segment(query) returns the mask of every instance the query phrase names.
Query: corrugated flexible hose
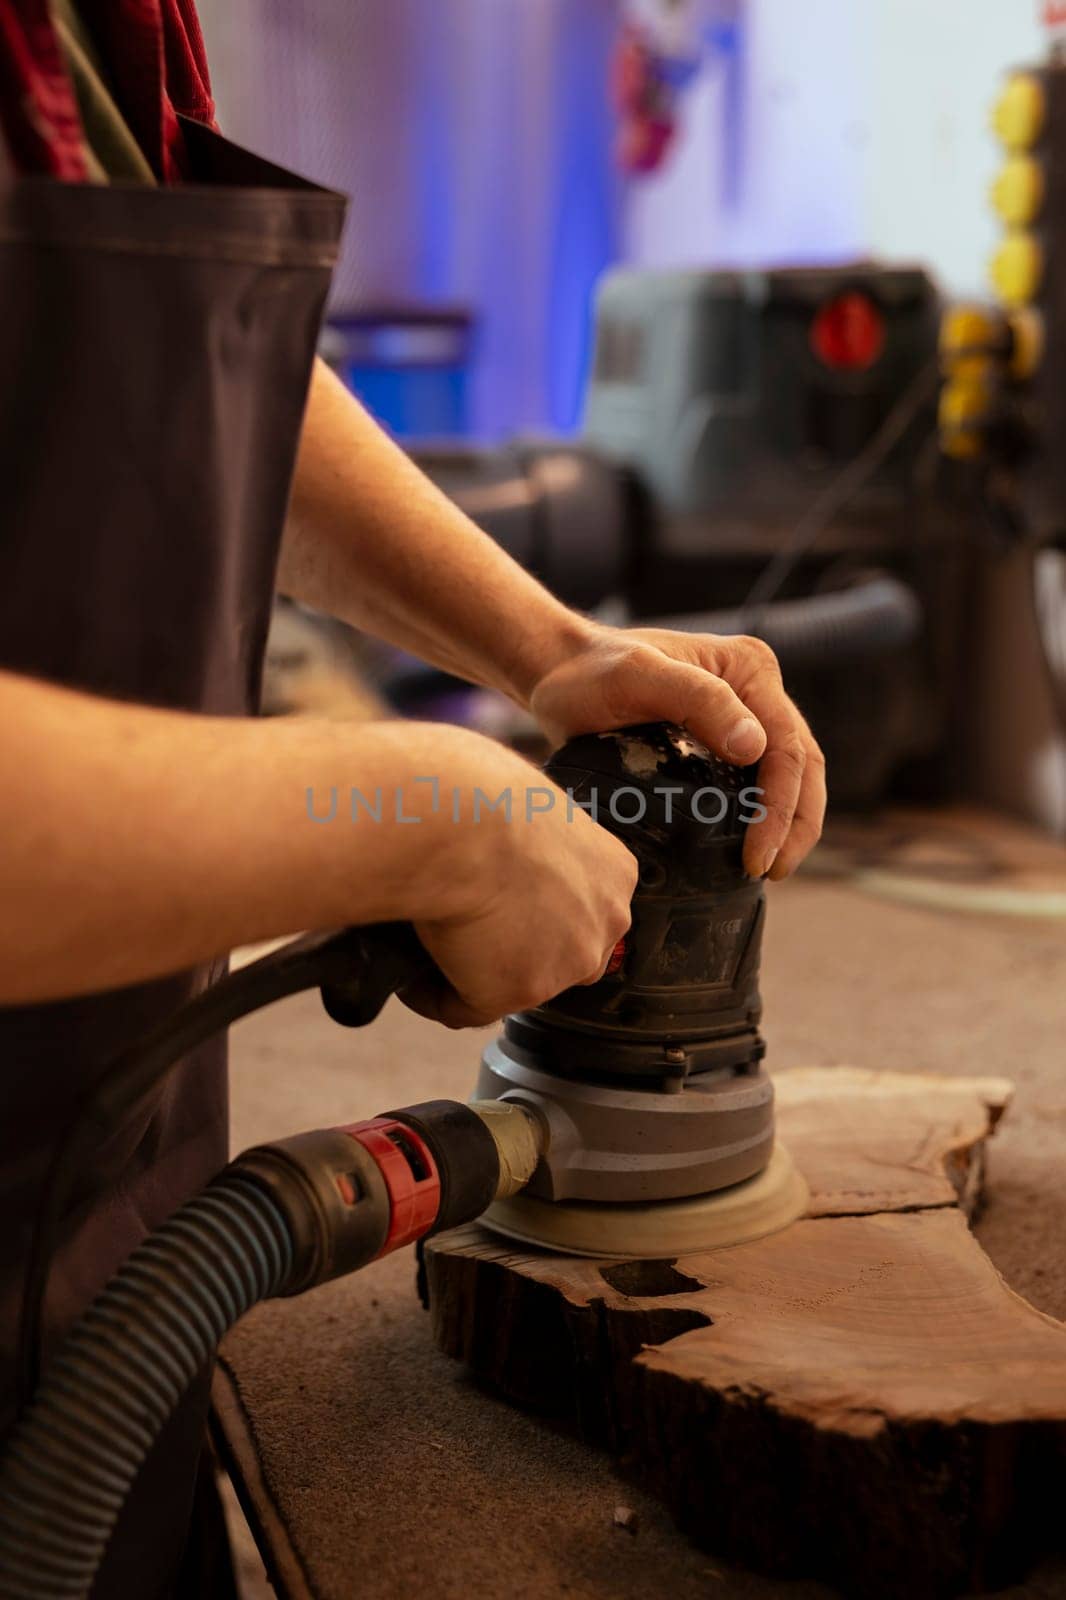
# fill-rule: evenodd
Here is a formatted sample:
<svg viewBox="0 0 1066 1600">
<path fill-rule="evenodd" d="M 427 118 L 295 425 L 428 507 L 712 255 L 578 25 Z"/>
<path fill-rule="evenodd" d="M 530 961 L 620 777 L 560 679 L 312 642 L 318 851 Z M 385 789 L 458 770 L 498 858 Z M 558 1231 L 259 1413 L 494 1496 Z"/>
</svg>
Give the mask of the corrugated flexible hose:
<svg viewBox="0 0 1066 1600">
<path fill-rule="evenodd" d="M 257 1302 L 283 1292 L 293 1272 L 293 1243 L 286 1215 L 268 1191 L 231 1170 L 180 1209 L 136 1249 L 75 1326 L 9 1441 L 0 1478 L 0 1597 L 4 1600 L 79 1600 L 88 1593 L 119 1512 L 156 1437 L 197 1374 L 209 1364 L 223 1335 Z"/>
<path fill-rule="evenodd" d="M 887 572 L 872 572 L 848 588 L 753 607 L 639 621 L 641 627 L 656 626 L 680 631 L 721 635 L 754 634 L 770 644 L 784 669 L 834 665 L 844 661 L 878 656 L 910 645 L 921 632 L 923 617 L 921 602 L 909 585 Z"/>
</svg>

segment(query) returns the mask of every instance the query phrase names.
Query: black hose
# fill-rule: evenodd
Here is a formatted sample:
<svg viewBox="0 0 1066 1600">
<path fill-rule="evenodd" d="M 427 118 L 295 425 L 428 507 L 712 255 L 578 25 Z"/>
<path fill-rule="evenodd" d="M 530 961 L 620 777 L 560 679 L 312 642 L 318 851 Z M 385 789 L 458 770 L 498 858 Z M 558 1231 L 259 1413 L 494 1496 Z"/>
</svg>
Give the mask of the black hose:
<svg viewBox="0 0 1066 1600">
<path fill-rule="evenodd" d="M 914 642 L 921 630 L 924 616 L 919 598 L 907 584 L 887 573 L 874 572 L 845 589 L 761 605 L 756 612 L 743 608 L 650 618 L 632 618 L 632 626 L 721 635 L 753 634 L 770 644 L 785 671 L 871 659 Z M 390 694 L 396 686 L 406 692 L 454 680 L 423 662 L 409 662 L 400 676 L 385 685 Z"/>
<path fill-rule="evenodd" d="M 40 1333 L 45 1287 L 55 1239 L 70 1192 L 71 1175 L 93 1169 L 98 1149 L 179 1059 L 205 1040 L 254 1010 L 312 987 L 320 987 L 325 1008 L 334 1020 L 347 1026 L 362 1026 L 375 1019 L 388 997 L 408 982 L 437 972 L 409 923 L 385 923 L 303 935 L 214 983 L 111 1059 L 56 1142 L 42 1188 L 27 1257 L 19 1338 L 20 1411 L 28 1403 L 38 1384 Z"/>
<path fill-rule="evenodd" d="M 726 635 L 755 634 L 771 646 L 784 669 L 829 665 L 879 655 L 909 644 L 918 636 L 922 623 L 922 607 L 913 590 L 893 575 L 876 573 L 846 589 L 763 605 L 756 615 L 743 609 L 639 621 L 641 627 L 655 626 L 686 632 Z"/>
<path fill-rule="evenodd" d="M 4 1600 L 78 1600 L 87 1596 L 119 1512 L 157 1435 L 196 1376 L 208 1366 L 222 1337 L 256 1302 L 283 1292 L 293 1272 L 293 1239 L 284 1211 L 267 1190 L 232 1169 L 183 1207 L 135 1250 L 75 1326 L 49 1370 L 46 1381 L 11 1435 L 0 1472 L 0 1597 Z"/>
</svg>

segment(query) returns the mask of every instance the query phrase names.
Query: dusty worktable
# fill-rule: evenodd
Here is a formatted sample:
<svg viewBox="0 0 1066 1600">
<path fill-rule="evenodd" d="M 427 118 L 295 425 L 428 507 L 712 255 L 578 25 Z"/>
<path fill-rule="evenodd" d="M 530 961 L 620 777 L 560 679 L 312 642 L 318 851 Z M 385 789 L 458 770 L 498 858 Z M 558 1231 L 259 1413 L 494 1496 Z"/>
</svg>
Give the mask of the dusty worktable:
<svg viewBox="0 0 1066 1600">
<path fill-rule="evenodd" d="M 802 1600 L 830 1594 L 818 1585 L 782 1585 L 735 1571 L 694 1549 L 608 1458 L 483 1394 L 431 1345 L 428 1323 L 413 1294 L 413 1263 L 406 1253 L 299 1300 L 261 1307 L 230 1337 L 222 1370 L 227 1436 L 238 1478 L 285 1595 L 334 1600 L 400 1596 L 416 1586 L 436 1595 L 624 1597 L 781 1596 Z M 836 1062 L 900 1070 L 1004 1074 L 1017 1082 L 1017 1099 L 991 1150 L 990 1198 L 978 1235 L 1009 1283 L 1047 1313 L 1066 1315 L 1066 922 L 973 915 L 881 899 L 846 885 L 813 877 L 772 889 L 764 971 L 768 1042 L 774 1068 Z M 234 1148 L 317 1124 L 347 1121 L 415 1099 L 468 1093 L 482 1038 L 434 1029 L 393 1004 L 369 1031 L 349 1034 L 333 1026 L 312 997 L 301 997 L 239 1026 L 233 1042 Z M 993 851 L 1012 865 L 992 885 L 1066 889 L 1063 853 L 1007 826 L 955 820 L 933 841 Z M 1045 1567 L 1012 1596 L 1049 1597 L 1066 1593 L 1066 1567 Z M 639 1514 L 635 1535 L 613 1524 L 620 1504 Z"/>
</svg>

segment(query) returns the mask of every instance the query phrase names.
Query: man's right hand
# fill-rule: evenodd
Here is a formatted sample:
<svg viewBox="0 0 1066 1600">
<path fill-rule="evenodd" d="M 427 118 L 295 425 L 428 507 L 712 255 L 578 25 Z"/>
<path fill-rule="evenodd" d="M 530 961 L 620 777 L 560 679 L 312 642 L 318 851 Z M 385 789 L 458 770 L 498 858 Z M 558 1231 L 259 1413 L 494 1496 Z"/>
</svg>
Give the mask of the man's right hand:
<svg viewBox="0 0 1066 1600">
<path fill-rule="evenodd" d="M 508 1012 L 531 1008 L 575 984 L 593 983 L 602 976 L 614 947 L 630 926 L 630 903 L 638 878 L 634 855 L 524 760 L 495 742 L 454 729 L 441 730 L 441 770 L 450 792 L 459 796 L 449 844 L 462 877 L 461 905 L 442 916 L 416 919 L 415 928 L 446 981 L 419 985 L 401 996 L 414 1010 L 454 1028 L 491 1024 Z M 491 812 L 474 798 L 475 788 L 492 798 L 508 793 L 511 805 Z"/>
<path fill-rule="evenodd" d="M 554 792 L 552 808 L 541 811 L 549 785 L 539 772 L 504 747 L 460 728 L 396 721 L 353 723 L 332 720 L 215 718 L 118 703 L 0 672 L 0 890 L 6 914 L 0 927 L 0 1004 L 27 1004 L 98 992 L 176 972 L 242 945 L 312 930 L 403 919 L 413 923 L 445 976 L 439 987 L 410 996 L 416 1007 L 452 1026 L 486 1023 L 600 975 L 612 947 L 627 927 L 637 864 L 625 847 Z M 488 804 L 509 788 L 511 819 Z M 486 796 L 475 821 L 474 789 Z M 538 791 L 527 814 L 526 790 Z"/>
</svg>

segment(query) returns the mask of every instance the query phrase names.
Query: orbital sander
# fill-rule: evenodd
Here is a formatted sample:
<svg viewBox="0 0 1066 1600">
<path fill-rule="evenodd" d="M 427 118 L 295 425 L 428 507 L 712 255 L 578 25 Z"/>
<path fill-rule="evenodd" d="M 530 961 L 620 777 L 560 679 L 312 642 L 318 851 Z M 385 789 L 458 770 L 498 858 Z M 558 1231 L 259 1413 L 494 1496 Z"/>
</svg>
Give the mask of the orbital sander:
<svg viewBox="0 0 1066 1600">
<path fill-rule="evenodd" d="M 746 876 L 742 861 L 745 827 L 762 813 L 755 772 L 720 761 L 681 727 L 653 723 L 572 739 L 550 758 L 544 771 L 579 806 L 626 844 L 640 864 L 630 929 L 598 983 L 569 989 L 540 1007 L 510 1017 L 482 1058 L 475 1099 L 519 1105 L 537 1120 L 541 1155 L 523 1190 L 492 1205 L 482 1219 L 491 1229 L 525 1243 L 591 1256 L 658 1257 L 741 1242 L 786 1226 L 806 1209 L 807 1186 L 774 1136 L 773 1089 L 764 1066 L 759 975 L 765 900 L 763 883 Z"/>
</svg>

